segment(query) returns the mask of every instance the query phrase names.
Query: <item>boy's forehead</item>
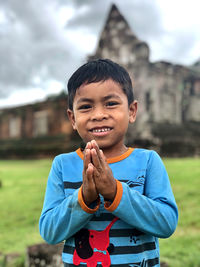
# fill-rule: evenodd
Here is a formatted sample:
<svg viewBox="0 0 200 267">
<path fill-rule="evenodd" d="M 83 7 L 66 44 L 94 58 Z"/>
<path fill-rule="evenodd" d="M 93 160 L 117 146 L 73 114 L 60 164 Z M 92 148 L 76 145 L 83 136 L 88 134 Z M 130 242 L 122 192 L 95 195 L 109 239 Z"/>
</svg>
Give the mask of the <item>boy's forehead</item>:
<svg viewBox="0 0 200 267">
<path fill-rule="evenodd" d="M 100 93 L 104 94 L 110 92 L 110 91 L 115 92 L 119 94 L 124 94 L 124 93 L 120 84 L 116 82 L 111 79 L 108 79 L 108 80 L 96 82 L 86 83 L 88 82 L 83 83 L 76 91 L 76 95 L 82 95 L 86 93 L 86 95 L 89 91 L 92 93 L 97 91 Z"/>
</svg>

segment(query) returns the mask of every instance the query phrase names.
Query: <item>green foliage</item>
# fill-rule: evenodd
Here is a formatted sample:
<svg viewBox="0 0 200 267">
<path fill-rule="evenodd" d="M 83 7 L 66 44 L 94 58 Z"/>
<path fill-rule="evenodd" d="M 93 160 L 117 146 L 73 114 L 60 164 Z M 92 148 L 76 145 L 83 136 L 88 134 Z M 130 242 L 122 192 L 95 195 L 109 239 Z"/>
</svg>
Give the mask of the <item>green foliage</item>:
<svg viewBox="0 0 200 267">
<path fill-rule="evenodd" d="M 41 238 L 38 231 L 38 222 L 42 207 L 46 183 L 52 160 L 48 159 L 40 160 L 0 160 L 0 179 L 2 182 L 2 186 L 0 189 L 0 208 L 0 252 L 5 254 L 13 252 L 24 253 L 27 246 L 42 242 Z M 172 186 L 179 209 L 179 223 L 176 231 L 173 236 L 168 239 L 160 239 L 161 257 L 161 261 L 167 262 L 172 267 L 180 267 L 184 266 L 191 267 L 196 267 L 200 266 L 200 215 L 199 210 L 200 196 L 199 192 L 200 184 L 200 159 L 196 158 L 188 159 L 165 159 L 164 161 L 169 174 Z"/>
<path fill-rule="evenodd" d="M 41 157 L 47 157 L 54 156 L 61 153 L 74 150 L 79 147 L 80 142 L 80 138 L 76 135 L 71 136 L 62 134 L 55 136 L 43 136 L 32 138 L 12 139 L 4 140 L 0 140 L 0 159 L 7 159 L 15 158 L 22 159 L 26 158 L 32 159 Z"/>
</svg>

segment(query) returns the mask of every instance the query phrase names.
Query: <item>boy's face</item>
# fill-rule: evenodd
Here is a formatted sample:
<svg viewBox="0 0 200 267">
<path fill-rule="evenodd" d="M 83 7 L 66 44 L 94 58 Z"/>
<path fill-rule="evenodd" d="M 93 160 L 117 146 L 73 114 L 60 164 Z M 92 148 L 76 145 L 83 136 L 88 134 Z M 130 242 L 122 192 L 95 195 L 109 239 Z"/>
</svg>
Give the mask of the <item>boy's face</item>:
<svg viewBox="0 0 200 267">
<path fill-rule="evenodd" d="M 68 116 L 72 123 L 73 129 L 77 130 L 79 134 L 85 143 L 94 139 L 102 150 L 108 155 L 116 155 L 124 152 L 125 147 L 124 144 L 124 137 L 127 131 L 128 124 L 135 122 L 137 107 L 137 103 L 135 100 L 129 107 L 127 97 L 119 85 L 111 79 L 101 82 L 84 84 L 79 88 L 77 89 L 73 104 L 73 111 L 68 109 Z"/>
</svg>

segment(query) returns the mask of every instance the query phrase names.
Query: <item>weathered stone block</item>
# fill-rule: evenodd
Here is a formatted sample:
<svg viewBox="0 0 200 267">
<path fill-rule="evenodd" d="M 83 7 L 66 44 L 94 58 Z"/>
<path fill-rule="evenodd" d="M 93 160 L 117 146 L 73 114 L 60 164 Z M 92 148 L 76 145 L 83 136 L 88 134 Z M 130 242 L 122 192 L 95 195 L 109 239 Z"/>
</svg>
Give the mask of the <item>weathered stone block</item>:
<svg viewBox="0 0 200 267">
<path fill-rule="evenodd" d="M 63 244 L 51 245 L 50 245 L 46 243 L 41 243 L 43 244 L 32 245 L 34 246 L 29 246 L 27 249 L 27 254 L 25 267 L 62 267 L 63 265 L 62 259 L 61 257 L 63 246 Z"/>
</svg>

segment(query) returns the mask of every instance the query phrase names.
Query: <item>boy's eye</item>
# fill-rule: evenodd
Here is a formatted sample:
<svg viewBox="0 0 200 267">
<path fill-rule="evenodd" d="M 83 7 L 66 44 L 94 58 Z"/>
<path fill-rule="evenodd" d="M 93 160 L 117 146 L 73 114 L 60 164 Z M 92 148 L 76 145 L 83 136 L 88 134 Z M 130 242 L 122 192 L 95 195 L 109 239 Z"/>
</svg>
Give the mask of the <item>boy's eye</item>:
<svg viewBox="0 0 200 267">
<path fill-rule="evenodd" d="M 106 103 L 106 106 L 114 106 L 118 105 L 118 102 L 114 101 L 110 101 Z"/>
<path fill-rule="evenodd" d="M 83 104 L 85 105 L 82 105 L 77 109 L 82 110 L 86 110 L 91 108 L 91 105 L 87 104 Z"/>
</svg>

